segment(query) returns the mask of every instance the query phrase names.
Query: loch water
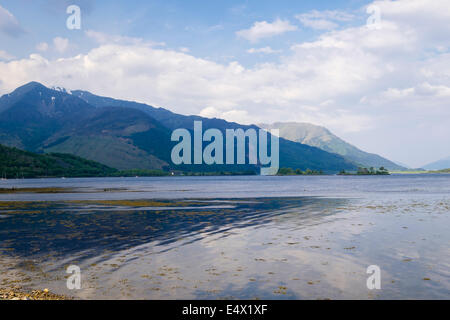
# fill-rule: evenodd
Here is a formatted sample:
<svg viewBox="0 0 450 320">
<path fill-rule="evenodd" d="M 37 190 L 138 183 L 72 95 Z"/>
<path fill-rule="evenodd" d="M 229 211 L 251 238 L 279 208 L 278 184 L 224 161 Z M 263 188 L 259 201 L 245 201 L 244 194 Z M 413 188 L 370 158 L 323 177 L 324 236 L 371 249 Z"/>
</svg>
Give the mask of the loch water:
<svg viewBox="0 0 450 320">
<path fill-rule="evenodd" d="M 17 192 L 0 192 L 0 287 L 20 286 L 27 290 L 48 288 L 54 292 L 82 299 L 450 299 L 450 175 L 419 174 L 414 175 L 366 176 L 274 176 L 105 178 L 0 180 L 0 189 L 16 188 Z M 80 266 L 82 286 L 79 290 L 68 290 L 66 268 L 71 265 Z M 381 289 L 370 290 L 367 286 L 367 268 L 373 264 L 380 268 Z"/>
</svg>

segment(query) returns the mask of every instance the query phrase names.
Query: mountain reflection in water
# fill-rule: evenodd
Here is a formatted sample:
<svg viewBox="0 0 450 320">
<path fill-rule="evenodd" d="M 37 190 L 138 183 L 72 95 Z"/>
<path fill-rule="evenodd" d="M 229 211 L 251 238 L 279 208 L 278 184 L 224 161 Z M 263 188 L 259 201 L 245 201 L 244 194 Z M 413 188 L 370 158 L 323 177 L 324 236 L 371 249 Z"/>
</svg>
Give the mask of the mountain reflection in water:
<svg viewBox="0 0 450 320">
<path fill-rule="evenodd" d="M 424 176 L 353 177 L 223 177 L 160 179 L 84 179 L 7 181 L 7 186 L 14 184 L 28 188 L 50 187 L 71 188 L 79 191 L 60 193 L 17 193 L 0 195 L 0 285 L 7 288 L 19 285 L 25 289 L 48 288 L 53 292 L 84 299 L 329 299 L 450 299 L 450 214 L 450 176 Z M 82 274 L 82 290 L 67 290 L 65 269 L 72 264 L 80 266 Z M 366 285 L 369 265 L 378 265 L 381 269 L 382 290 L 369 290 Z M 115 192 L 101 191 L 107 187 Z"/>
</svg>

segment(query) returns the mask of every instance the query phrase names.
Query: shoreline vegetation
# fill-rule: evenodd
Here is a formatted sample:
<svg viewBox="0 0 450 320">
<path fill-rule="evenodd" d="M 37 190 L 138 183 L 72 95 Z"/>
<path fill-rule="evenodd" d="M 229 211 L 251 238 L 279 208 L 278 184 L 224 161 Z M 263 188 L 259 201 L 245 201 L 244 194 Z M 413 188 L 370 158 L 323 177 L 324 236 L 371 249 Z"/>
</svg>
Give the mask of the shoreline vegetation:
<svg viewBox="0 0 450 320">
<path fill-rule="evenodd" d="M 280 168 L 277 175 L 279 176 L 294 175 L 324 175 L 326 174 L 322 171 L 324 170 L 315 170 L 307 169 L 304 171 L 303 171 L 300 169 L 284 168 Z"/>
<path fill-rule="evenodd" d="M 256 171 L 250 170 L 239 172 L 234 171 L 206 172 L 195 172 L 165 169 L 141 169 L 121 170 L 109 167 L 100 163 L 69 154 L 57 153 L 39 154 L 1 145 L 0 146 L 0 180 L 10 179 L 41 178 L 77 178 L 100 177 L 149 177 L 172 176 L 204 176 L 227 175 L 256 175 Z"/>
<path fill-rule="evenodd" d="M 438 170 L 416 170 L 398 171 L 394 171 L 391 173 L 400 174 L 450 174 L 450 168 L 446 169 Z"/>
<path fill-rule="evenodd" d="M 446 169 L 432 171 L 429 171 L 429 173 L 450 173 L 450 168 Z"/>
<path fill-rule="evenodd" d="M 189 177 L 196 176 L 249 176 L 258 175 L 256 171 L 228 172 L 224 171 L 216 172 L 196 172 L 176 171 L 150 170 L 137 169 L 133 170 L 128 170 L 99 173 L 94 174 L 84 173 L 61 172 L 60 174 L 48 175 L 33 174 L 29 172 L 21 171 L 14 172 L 8 171 L 8 174 L 3 171 L 0 180 L 55 178 L 103 178 L 114 177 L 118 178 L 141 177 L 167 177 L 174 176 L 178 177 L 183 176 Z M 280 168 L 276 176 L 316 176 L 321 175 L 357 176 L 404 174 L 450 174 L 450 169 L 436 170 L 396 171 L 389 172 L 387 169 L 359 168 L 357 172 L 353 172 L 342 170 L 338 173 L 326 173 L 321 170 L 313 170 L 307 169 L 303 171 L 300 169 L 284 168 Z"/>
<path fill-rule="evenodd" d="M 170 168 L 150 170 L 148 169 L 141 169 L 121 170 L 109 167 L 100 163 L 69 154 L 57 153 L 39 154 L 8 147 L 0 145 L 0 180 L 12 179 L 33 178 L 67 178 L 110 177 L 152 177 L 175 176 L 228 176 L 251 175 L 259 175 L 255 170 L 237 171 L 191 171 L 171 170 Z M 281 167 L 277 174 L 279 176 L 310 175 L 332 175 L 337 174 L 334 172 L 325 172 L 322 170 L 317 170 Z M 377 169 L 372 167 L 369 168 L 359 167 L 356 172 L 342 170 L 336 175 L 390 175 L 389 171 L 383 167 Z M 450 169 L 431 171 L 421 170 L 420 169 L 408 171 L 396 171 L 392 173 L 401 174 L 440 173 L 450 173 Z"/>
<path fill-rule="evenodd" d="M 379 167 L 381 168 L 377 169 L 373 167 L 368 168 L 362 167 L 358 167 L 358 169 L 356 173 L 351 172 L 347 172 L 344 170 L 340 171 L 339 175 L 345 176 L 350 175 L 390 175 L 389 171 L 385 168 L 383 167 Z"/>
</svg>

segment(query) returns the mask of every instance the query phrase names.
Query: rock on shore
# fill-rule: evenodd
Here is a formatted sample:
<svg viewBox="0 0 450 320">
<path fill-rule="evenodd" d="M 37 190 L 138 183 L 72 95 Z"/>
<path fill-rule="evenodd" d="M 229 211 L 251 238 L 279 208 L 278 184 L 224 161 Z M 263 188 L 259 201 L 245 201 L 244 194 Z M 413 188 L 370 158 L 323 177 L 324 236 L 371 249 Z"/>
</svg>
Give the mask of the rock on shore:
<svg viewBox="0 0 450 320">
<path fill-rule="evenodd" d="M 33 290 L 30 292 L 24 292 L 19 288 L 14 288 L 8 289 L 0 288 L 0 300 L 66 300 L 71 299 L 65 296 L 52 293 L 47 289 L 39 290 Z"/>
</svg>

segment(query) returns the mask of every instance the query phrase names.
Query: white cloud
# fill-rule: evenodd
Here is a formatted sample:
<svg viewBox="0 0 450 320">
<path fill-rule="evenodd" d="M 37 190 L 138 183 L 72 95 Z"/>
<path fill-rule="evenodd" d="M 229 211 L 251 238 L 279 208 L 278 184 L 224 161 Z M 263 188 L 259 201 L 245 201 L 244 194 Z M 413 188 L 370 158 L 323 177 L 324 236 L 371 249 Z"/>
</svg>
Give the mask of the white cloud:
<svg viewBox="0 0 450 320">
<path fill-rule="evenodd" d="M 412 95 L 415 93 L 415 89 L 413 88 L 400 89 L 396 88 L 389 88 L 381 94 L 388 99 L 395 99 L 404 98 Z"/>
<path fill-rule="evenodd" d="M 223 25 L 219 24 L 215 25 L 214 25 L 208 28 L 207 31 L 211 32 L 214 31 L 223 30 L 225 27 Z"/>
<path fill-rule="evenodd" d="M 450 85 L 430 85 L 432 84 L 426 82 L 420 85 L 417 90 L 419 94 L 428 95 L 439 97 L 450 97 Z"/>
<path fill-rule="evenodd" d="M 342 126 L 346 131 L 362 130 L 370 117 L 361 115 L 358 110 L 349 111 L 340 98 L 346 95 L 358 94 L 362 86 L 373 81 L 373 76 L 364 77 L 366 73 L 370 74 L 370 68 L 364 65 L 365 60 L 357 63 L 350 58 L 336 57 L 328 61 L 322 56 L 306 58 L 307 52 L 295 52 L 280 63 L 268 63 L 249 69 L 236 62 L 221 64 L 211 61 L 194 57 L 186 53 L 137 45 L 105 44 L 84 54 L 69 58 L 53 60 L 48 60 L 38 55 L 13 63 L 0 64 L 0 74 L 11 74 L 7 82 L 2 82 L 4 91 L 8 91 L 29 80 L 36 80 L 73 89 L 78 88 L 89 90 L 98 94 L 146 102 L 154 105 L 167 107 L 174 111 L 186 114 L 199 114 L 247 123 L 286 120 L 308 121 L 330 125 Z M 334 104 L 329 101 L 333 99 L 337 100 Z M 335 110 L 336 105 L 342 109 Z"/>
<path fill-rule="evenodd" d="M 5 51 L 4 50 L 0 50 L 0 60 L 11 60 L 16 58 Z"/>
<path fill-rule="evenodd" d="M 437 0 L 429 7 L 425 6 L 426 1 L 415 0 L 377 1 L 382 11 L 382 29 L 373 31 L 364 25 L 325 32 L 313 41 L 298 43 L 276 62 L 268 62 L 246 67 L 238 62 L 220 63 L 196 57 L 190 53 L 150 46 L 141 41 L 118 41 L 105 35 L 99 46 L 84 54 L 62 59 L 48 60 L 39 55 L 33 55 L 26 59 L 0 62 L 0 92 L 5 93 L 28 81 L 35 80 L 74 89 L 80 88 L 102 95 L 145 102 L 185 114 L 199 114 L 210 117 L 223 117 L 229 120 L 248 123 L 284 121 L 304 121 L 327 126 L 339 135 L 369 151 L 383 154 L 400 161 L 418 165 L 432 161 L 433 150 L 442 150 L 442 146 L 448 146 L 450 110 L 448 104 L 450 93 L 450 38 L 441 35 L 442 30 L 450 32 L 445 0 Z M 405 149 L 404 145 L 423 146 L 423 150 Z M 253 33 L 249 39 L 261 39 L 263 33 Z M 426 28 L 417 21 L 428 21 Z"/>
<path fill-rule="evenodd" d="M 47 51 L 49 47 L 48 43 L 44 42 L 39 43 L 37 46 L 36 44 L 36 49 L 39 51 L 43 52 Z"/>
<path fill-rule="evenodd" d="M 383 92 L 378 96 L 374 98 L 374 102 L 380 103 L 381 102 L 385 103 L 395 101 L 402 101 L 404 105 L 408 105 L 412 107 L 416 106 L 419 101 L 419 105 L 430 99 L 437 101 L 442 98 L 447 99 L 450 95 L 450 85 L 433 85 L 427 82 L 426 82 L 415 85 L 415 87 L 407 88 L 389 88 Z"/>
<path fill-rule="evenodd" d="M 268 46 L 260 48 L 251 48 L 246 51 L 251 54 L 256 53 L 272 54 L 276 53 L 280 53 L 282 51 L 280 50 L 275 50 Z"/>
<path fill-rule="evenodd" d="M 223 118 L 228 119 L 228 121 L 240 123 L 242 122 L 249 123 L 253 123 L 254 118 L 252 117 L 254 116 L 249 115 L 247 111 L 245 110 L 232 109 L 221 114 L 219 118 Z"/>
<path fill-rule="evenodd" d="M 221 115 L 220 111 L 213 107 L 209 107 L 202 109 L 199 114 L 201 116 L 209 118 L 215 118 L 220 116 Z"/>
<path fill-rule="evenodd" d="M 24 31 L 23 29 L 14 15 L 12 14 L 6 9 L 1 6 L 0 7 L 0 32 L 2 32 L 12 37 L 16 37 L 21 35 Z"/>
<path fill-rule="evenodd" d="M 290 22 L 286 20 L 277 19 L 272 23 L 265 21 L 255 22 L 251 28 L 238 31 L 236 34 L 237 36 L 245 39 L 251 42 L 257 42 L 261 39 L 268 38 L 288 32 L 297 30 L 297 26 L 290 24 Z"/>
<path fill-rule="evenodd" d="M 60 53 L 64 53 L 67 49 L 69 45 L 69 40 L 66 38 L 59 37 L 55 37 L 53 40 L 53 44 L 56 51 Z"/>
<path fill-rule="evenodd" d="M 428 45 L 432 44 L 436 47 L 444 47 L 448 49 L 448 35 L 450 32 L 450 13 L 448 0 L 409 0 L 393 1 L 384 0 L 373 2 L 380 9 L 382 21 L 389 21 L 393 22 L 400 28 L 408 28 L 412 29 L 416 37 Z"/>
<path fill-rule="evenodd" d="M 339 11 L 320 11 L 314 10 L 307 13 L 299 14 L 295 16 L 304 26 L 319 30 L 330 30 L 335 29 L 339 26 L 338 22 L 343 22 L 352 20 L 354 17 L 353 15 L 345 12 Z"/>
</svg>

